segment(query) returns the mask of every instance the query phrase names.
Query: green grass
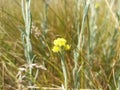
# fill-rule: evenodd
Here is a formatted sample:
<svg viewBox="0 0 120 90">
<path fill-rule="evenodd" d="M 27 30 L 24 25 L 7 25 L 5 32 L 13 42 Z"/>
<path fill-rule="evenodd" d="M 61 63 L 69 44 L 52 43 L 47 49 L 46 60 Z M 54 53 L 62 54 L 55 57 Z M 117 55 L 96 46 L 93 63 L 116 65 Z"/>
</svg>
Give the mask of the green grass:
<svg viewBox="0 0 120 90">
<path fill-rule="evenodd" d="M 62 70 L 61 61 L 61 57 L 56 53 L 52 52 L 53 42 L 56 38 L 61 37 L 65 38 L 71 46 L 70 50 L 66 52 L 65 56 L 66 68 L 67 69 L 68 89 L 72 90 L 72 88 L 83 89 L 91 89 L 114 90 L 119 90 L 120 86 L 120 80 L 119 82 L 120 74 L 120 54 L 119 56 L 120 50 L 120 36 L 119 38 L 120 32 L 120 25 L 119 27 L 120 19 L 120 15 L 119 4 L 120 0 L 60 0 L 50 0 L 46 3 L 42 0 L 31 0 L 32 27 L 31 32 L 31 37 L 30 37 L 34 55 L 35 55 L 34 62 L 35 65 L 33 71 L 33 75 L 34 77 L 37 71 L 36 79 L 32 79 L 34 78 L 28 75 L 29 71 L 20 71 L 19 68 L 23 68 L 27 70 L 28 68 L 27 61 L 24 52 L 25 49 L 22 42 L 20 28 L 24 29 L 25 25 L 21 9 L 21 0 L 0 0 L 0 72 L 0 90 L 28 90 L 29 83 L 27 83 L 31 80 L 33 81 L 31 82 L 40 88 L 36 90 L 47 90 L 51 89 L 60 90 L 64 84 L 64 76 Z M 24 77 L 20 83 L 21 78 L 20 75 Z M 43 67 L 47 68 L 45 71 Z M 43 65 L 39 67 L 39 65 Z"/>
</svg>

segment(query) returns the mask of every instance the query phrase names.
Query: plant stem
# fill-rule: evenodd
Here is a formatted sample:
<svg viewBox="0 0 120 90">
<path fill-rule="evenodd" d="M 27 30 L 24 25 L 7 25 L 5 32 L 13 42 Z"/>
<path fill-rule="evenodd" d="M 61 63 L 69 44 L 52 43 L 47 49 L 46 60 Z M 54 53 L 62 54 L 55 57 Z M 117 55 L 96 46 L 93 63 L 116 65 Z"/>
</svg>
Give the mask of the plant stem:
<svg viewBox="0 0 120 90">
<path fill-rule="evenodd" d="M 77 89 L 78 87 L 78 82 L 79 84 L 78 80 L 78 76 L 77 72 L 78 70 L 77 65 L 78 67 L 78 62 L 79 54 L 77 49 L 75 49 L 74 52 L 74 66 L 75 64 L 73 71 L 73 77 L 74 85 L 74 89 Z M 75 0 L 75 27 L 77 31 L 78 39 L 79 37 L 80 28 L 80 24 L 79 20 L 80 16 L 79 13 L 80 9 L 79 4 L 80 6 L 79 2 L 80 4 L 80 0 Z"/>
<path fill-rule="evenodd" d="M 46 33 L 47 35 L 48 29 L 48 14 L 47 16 L 48 12 L 49 2 L 46 0 L 44 0 L 43 6 L 44 10 L 43 8 L 43 14 L 41 27 L 43 31 L 43 37 L 45 37 Z"/>
<path fill-rule="evenodd" d="M 31 0 L 24 0 L 26 1 L 22 0 L 21 2 L 22 8 L 22 13 L 25 25 L 25 31 L 23 32 L 24 34 L 24 38 L 22 38 L 23 40 L 24 48 L 25 52 L 25 56 L 28 64 L 29 66 L 29 79 L 30 77 L 29 84 L 31 86 L 33 86 L 32 78 L 33 76 L 32 71 L 33 73 L 32 68 L 32 66 L 31 66 L 33 62 L 33 54 L 31 40 L 31 26 L 32 20 L 31 16 L 30 7 Z M 36 90 L 33 88 L 31 88 L 31 90 Z"/>
<path fill-rule="evenodd" d="M 75 0 L 77 1 L 75 2 L 77 7 L 76 10 L 77 8 L 76 13 L 77 18 L 75 22 L 76 24 L 77 34 L 78 36 L 77 41 L 78 39 L 77 47 L 74 51 L 74 66 L 75 64 L 73 71 L 73 75 L 74 85 L 74 89 L 78 89 L 79 87 L 79 75 L 78 62 L 80 54 L 80 53 L 82 50 L 82 44 L 83 46 L 82 39 L 84 30 L 84 26 L 88 12 L 88 11 L 90 4 L 90 0 L 87 0 L 84 10 L 82 21 L 81 29 L 80 31 L 80 27 L 79 23 L 80 25 L 79 18 L 79 12 L 78 14 L 79 10 L 79 5 L 80 1 L 79 0 Z"/>
<path fill-rule="evenodd" d="M 61 59 L 61 63 L 63 72 L 64 78 L 64 82 L 65 90 L 67 90 L 67 83 L 68 85 L 67 78 L 67 73 L 65 61 L 65 57 L 63 53 L 62 52 Z"/>
</svg>

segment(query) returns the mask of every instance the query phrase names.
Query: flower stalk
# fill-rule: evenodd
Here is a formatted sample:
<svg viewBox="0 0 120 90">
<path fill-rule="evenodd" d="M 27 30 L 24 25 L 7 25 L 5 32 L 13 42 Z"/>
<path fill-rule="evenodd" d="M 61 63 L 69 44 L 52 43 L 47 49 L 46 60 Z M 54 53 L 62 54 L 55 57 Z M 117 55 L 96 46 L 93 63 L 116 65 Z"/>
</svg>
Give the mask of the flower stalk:
<svg viewBox="0 0 120 90">
<path fill-rule="evenodd" d="M 61 52 L 61 56 L 60 54 L 61 59 L 62 71 L 63 71 L 64 81 L 65 90 L 67 90 L 68 86 L 68 82 L 67 73 L 65 60 L 65 56 L 64 52 Z"/>
<path fill-rule="evenodd" d="M 68 88 L 68 80 L 66 67 L 65 56 L 65 51 L 70 49 L 70 45 L 66 44 L 67 41 L 63 38 L 59 38 L 55 39 L 53 43 L 54 45 L 52 51 L 56 53 L 58 53 L 59 57 L 60 55 L 62 68 L 64 79 L 64 84 L 65 90 L 69 89 Z"/>
</svg>

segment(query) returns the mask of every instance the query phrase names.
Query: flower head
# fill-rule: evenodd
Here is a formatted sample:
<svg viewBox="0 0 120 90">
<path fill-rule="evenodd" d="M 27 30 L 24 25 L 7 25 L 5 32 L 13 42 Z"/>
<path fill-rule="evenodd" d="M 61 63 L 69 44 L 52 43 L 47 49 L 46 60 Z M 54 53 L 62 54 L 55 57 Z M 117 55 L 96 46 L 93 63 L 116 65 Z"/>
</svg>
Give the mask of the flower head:
<svg viewBox="0 0 120 90">
<path fill-rule="evenodd" d="M 56 46 L 54 46 L 52 50 L 54 52 L 59 52 L 60 51 L 60 47 Z"/>
<path fill-rule="evenodd" d="M 100 6 L 100 4 L 98 3 L 97 4 L 96 2 L 95 7 L 97 10 Z"/>
<path fill-rule="evenodd" d="M 66 44 L 67 43 L 66 39 L 62 38 L 58 38 L 56 39 L 55 39 L 53 43 L 54 45 L 52 49 L 53 52 L 60 52 L 62 50 L 69 50 L 70 49 L 70 45 Z"/>
<path fill-rule="evenodd" d="M 53 42 L 55 46 L 61 46 L 59 47 L 64 46 L 65 46 L 66 42 L 67 41 L 63 38 L 57 38 L 57 39 L 53 41 L 55 42 Z"/>
<path fill-rule="evenodd" d="M 67 44 L 65 47 L 65 50 L 70 50 L 70 45 Z"/>
</svg>

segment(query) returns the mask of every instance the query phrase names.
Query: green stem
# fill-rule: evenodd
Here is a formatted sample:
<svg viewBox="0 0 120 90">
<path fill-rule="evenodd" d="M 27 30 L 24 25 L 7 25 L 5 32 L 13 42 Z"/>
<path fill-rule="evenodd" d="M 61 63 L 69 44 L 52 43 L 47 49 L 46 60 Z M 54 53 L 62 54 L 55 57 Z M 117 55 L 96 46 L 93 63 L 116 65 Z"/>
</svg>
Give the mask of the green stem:
<svg viewBox="0 0 120 90">
<path fill-rule="evenodd" d="M 120 90 L 120 77 L 119 75 L 118 84 L 117 89 L 115 90 Z"/>
<path fill-rule="evenodd" d="M 74 89 L 78 89 L 79 87 L 79 77 L 78 73 L 79 75 L 78 68 L 78 63 L 79 53 L 76 51 L 74 51 L 74 63 L 75 65 L 73 71 L 73 75 L 74 85 Z"/>
<path fill-rule="evenodd" d="M 64 78 L 64 82 L 65 90 L 67 90 L 67 83 L 68 85 L 67 78 L 67 72 L 66 67 L 64 54 L 62 52 L 61 59 L 61 63 L 63 72 Z"/>
<path fill-rule="evenodd" d="M 74 85 L 74 89 L 78 89 L 79 87 L 79 82 L 80 84 L 79 79 L 79 75 L 78 62 L 80 55 L 80 51 L 82 51 L 82 43 L 83 45 L 82 41 L 83 33 L 84 31 L 86 18 L 88 14 L 88 10 L 90 5 L 90 0 L 87 0 L 84 10 L 84 12 L 82 20 L 81 29 L 80 29 L 79 14 L 79 13 L 77 13 L 78 12 L 79 12 L 79 3 L 78 5 L 79 0 L 76 0 L 76 4 L 77 8 L 76 6 L 77 11 L 76 9 L 77 12 L 76 12 L 76 14 L 77 18 L 75 22 L 76 23 L 76 27 L 78 36 L 77 40 L 78 39 L 77 47 L 74 51 L 74 66 L 75 64 L 73 71 L 73 75 Z"/>
<path fill-rule="evenodd" d="M 75 64 L 73 71 L 73 77 L 74 85 L 74 89 L 78 89 L 79 82 L 78 79 L 79 77 L 77 71 L 78 73 L 78 63 L 79 53 L 77 49 L 75 49 L 74 52 L 74 66 Z M 80 17 L 79 13 L 80 11 L 80 7 L 79 6 L 80 0 L 75 0 L 75 27 L 77 31 L 78 39 L 80 36 L 79 37 L 80 29 L 80 22 L 79 21 Z"/>
<path fill-rule="evenodd" d="M 24 0 L 26 1 L 22 0 L 21 2 L 22 8 L 22 13 L 25 25 L 25 31 L 23 41 L 25 47 L 24 47 L 26 59 L 29 66 L 29 78 L 30 78 L 29 82 L 28 82 L 30 86 L 33 86 L 32 77 L 33 77 L 33 73 L 31 65 L 32 65 L 33 61 L 33 54 L 31 40 L 31 21 L 32 23 L 31 17 L 30 6 L 31 0 Z M 36 90 L 33 88 L 31 88 L 31 90 Z"/>
<path fill-rule="evenodd" d="M 44 3 L 44 13 L 43 24 L 42 28 L 44 35 L 46 35 L 48 28 L 48 15 L 47 17 L 48 9 L 48 2 L 45 0 Z"/>
</svg>

